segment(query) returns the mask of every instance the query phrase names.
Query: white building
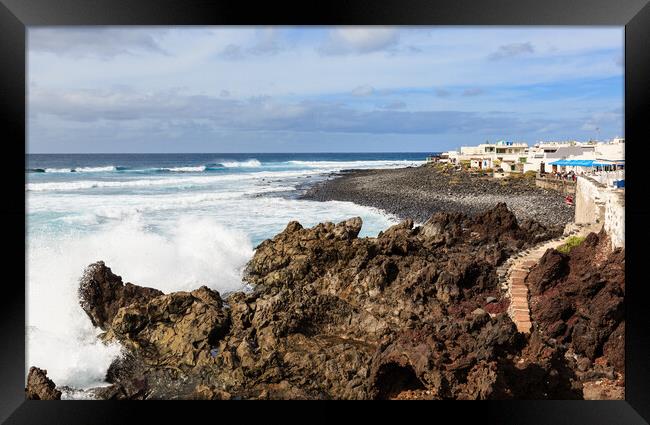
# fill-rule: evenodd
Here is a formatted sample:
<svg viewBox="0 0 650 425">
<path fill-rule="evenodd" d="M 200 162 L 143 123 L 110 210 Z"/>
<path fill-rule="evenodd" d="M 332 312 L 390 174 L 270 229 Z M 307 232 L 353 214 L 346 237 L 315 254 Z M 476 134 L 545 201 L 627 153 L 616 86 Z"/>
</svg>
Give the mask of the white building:
<svg viewBox="0 0 650 425">
<path fill-rule="evenodd" d="M 460 148 L 460 152 L 453 154 L 450 153 L 449 158 L 455 163 L 467 162 L 471 168 L 486 169 L 496 169 L 500 168 L 507 172 L 516 171 L 518 167 L 517 164 L 523 164 L 526 157 L 526 152 L 528 147 L 527 143 L 522 143 L 508 142 L 502 140 L 493 144 L 489 143 L 480 144 L 477 146 L 464 146 Z"/>
<path fill-rule="evenodd" d="M 617 138 L 607 143 L 594 143 L 582 144 L 591 148 L 586 150 L 579 155 L 569 155 L 545 164 L 546 169 L 550 166 L 550 173 L 573 173 L 577 175 L 588 175 L 592 178 L 609 187 L 623 188 L 625 177 L 624 138 Z"/>
<path fill-rule="evenodd" d="M 584 143 L 573 141 L 565 142 L 540 142 L 536 144 L 528 150 L 526 161 L 523 168 L 523 172 L 532 171 L 543 173 L 549 173 L 558 172 L 557 166 L 554 168 L 550 163 L 554 162 L 561 159 L 573 158 L 580 159 L 595 159 L 595 154 L 596 144 L 588 142 Z"/>
<path fill-rule="evenodd" d="M 472 168 L 497 170 L 501 169 L 505 172 L 517 171 L 522 172 L 533 171 L 539 173 L 560 173 L 572 171 L 578 174 L 602 172 L 619 171 L 624 167 L 624 138 L 616 138 L 607 143 L 590 141 L 589 142 L 565 141 L 539 142 L 529 148 L 527 143 L 499 141 L 493 144 L 485 143 L 474 146 L 462 146 L 459 151 L 449 151 L 444 153 L 445 161 L 456 165 L 464 163 Z"/>
</svg>

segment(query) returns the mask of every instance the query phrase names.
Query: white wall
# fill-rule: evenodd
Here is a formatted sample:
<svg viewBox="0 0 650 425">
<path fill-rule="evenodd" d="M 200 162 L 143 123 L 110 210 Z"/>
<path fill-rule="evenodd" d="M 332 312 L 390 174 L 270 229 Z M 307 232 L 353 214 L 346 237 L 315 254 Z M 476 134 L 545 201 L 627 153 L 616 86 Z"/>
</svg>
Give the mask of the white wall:
<svg viewBox="0 0 650 425">
<path fill-rule="evenodd" d="M 594 223 L 598 221 L 602 222 L 602 218 L 604 218 L 604 208 L 605 204 L 600 195 L 600 191 L 604 190 L 604 186 L 591 179 L 583 177 L 578 177 L 577 181 L 575 199 L 575 223 Z"/>
<path fill-rule="evenodd" d="M 625 209 L 624 190 L 610 188 L 589 177 L 579 176 L 577 180 L 575 199 L 576 208 L 575 211 L 575 223 L 603 223 L 605 230 L 609 236 L 613 247 L 624 247 L 625 239 Z"/>
<path fill-rule="evenodd" d="M 605 215 L 605 222 L 604 226 L 606 231 L 610 237 L 613 247 L 625 247 L 625 207 L 624 192 L 619 190 L 620 191 L 611 191 L 608 195 L 606 202 Z"/>
</svg>

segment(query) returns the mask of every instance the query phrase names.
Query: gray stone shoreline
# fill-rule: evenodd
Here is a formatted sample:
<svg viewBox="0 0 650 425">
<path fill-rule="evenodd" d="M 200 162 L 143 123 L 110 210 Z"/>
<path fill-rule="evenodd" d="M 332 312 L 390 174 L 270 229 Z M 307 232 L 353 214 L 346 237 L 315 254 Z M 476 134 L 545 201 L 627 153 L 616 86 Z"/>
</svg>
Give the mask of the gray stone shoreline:
<svg viewBox="0 0 650 425">
<path fill-rule="evenodd" d="M 457 212 L 475 215 L 495 206 L 498 202 L 505 202 L 514 213 L 519 221 L 531 219 L 548 226 L 563 226 L 574 219 L 574 207 L 566 204 L 563 195 L 558 192 L 535 187 L 534 179 L 518 176 L 498 179 L 473 175 L 465 171 L 444 170 L 443 168 L 430 165 L 395 169 L 347 170 L 334 178 L 316 184 L 308 188 L 300 195 L 301 199 L 324 201 L 336 200 L 353 202 L 357 204 L 381 209 L 402 219 L 410 218 L 418 222 L 424 222 L 435 212 Z"/>
</svg>

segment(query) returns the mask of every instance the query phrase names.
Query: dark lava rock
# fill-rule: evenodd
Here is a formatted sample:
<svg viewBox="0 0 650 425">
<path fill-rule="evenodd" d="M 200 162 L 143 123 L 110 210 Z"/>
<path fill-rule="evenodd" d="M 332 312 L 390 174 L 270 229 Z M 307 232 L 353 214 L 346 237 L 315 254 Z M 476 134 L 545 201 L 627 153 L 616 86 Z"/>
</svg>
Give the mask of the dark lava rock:
<svg viewBox="0 0 650 425">
<path fill-rule="evenodd" d="M 611 249 L 609 239 L 603 230 L 598 234 L 592 233 L 579 245 L 565 255 L 551 248 L 546 252 L 536 267 L 532 269 L 526 280 L 531 292 L 531 316 L 541 332 L 548 338 L 552 338 L 579 356 L 584 356 L 585 360 L 579 360 L 577 366 L 581 380 L 593 380 L 601 378 L 613 379 L 611 373 L 594 372 L 603 361 L 624 379 L 624 337 L 625 329 L 624 312 L 625 254 L 623 248 Z M 608 390 L 602 394 L 617 393 Z"/>
</svg>

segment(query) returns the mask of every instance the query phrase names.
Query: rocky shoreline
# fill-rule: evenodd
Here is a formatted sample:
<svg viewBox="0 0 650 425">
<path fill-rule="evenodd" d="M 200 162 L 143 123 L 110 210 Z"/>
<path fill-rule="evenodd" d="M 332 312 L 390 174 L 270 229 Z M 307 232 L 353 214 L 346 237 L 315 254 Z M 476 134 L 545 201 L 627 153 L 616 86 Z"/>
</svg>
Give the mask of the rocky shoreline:
<svg viewBox="0 0 650 425">
<path fill-rule="evenodd" d="M 375 207 L 397 216 L 401 219 L 410 219 L 423 223 L 435 212 L 465 213 L 471 215 L 475 215 L 485 211 L 500 202 L 504 202 L 520 221 L 531 219 L 549 226 L 563 227 L 569 222 L 573 221 L 574 207 L 565 204 L 563 195 L 555 191 L 536 187 L 534 180 L 520 175 L 501 179 L 473 175 L 466 171 L 459 171 L 446 167 L 431 165 L 394 169 L 348 170 L 331 179 L 316 184 L 304 190 L 300 198 L 319 201 L 349 201 L 361 205 Z"/>
<path fill-rule="evenodd" d="M 273 238 L 260 243 L 243 276 L 254 290 L 223 295 L 204 286 L 190 292 L 167 293 L 126 282 L 101 261 L 90 265 L 80 280 L 79 302 L 93 324 L 102 330 L 101 341 L 121 343 L 125 355 L 113 362 L 106 375 L 108 386 L 84 391 L 90 398 L 109 399 L 541 399 L 623 398 L 624 383 L 624 315 L 624 250 L 610 250 L 606 233 L 590 234 L 585 242 L 566 255 L 550 248 L 530 274 L 533 327 L 530 334 L 519 333 L 507 313 L 509 299 L 498 283 L 497 269 L 509 256 L 558 235 L 559 229 L 530 220 L 519 221 L 503 202 L 477 215 L 436 212 L 420 227 L 408 219 L 371 238 L 358 238 L 363 223 L 358 216 L 337 224 L 323 223 L 307 229 L 294 221 Z M 29 399 L 58 399 L 62 394 L 42 369 L 31 368 L 26 393 Z"/>
</svg>

